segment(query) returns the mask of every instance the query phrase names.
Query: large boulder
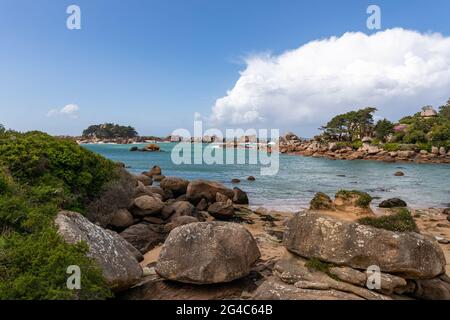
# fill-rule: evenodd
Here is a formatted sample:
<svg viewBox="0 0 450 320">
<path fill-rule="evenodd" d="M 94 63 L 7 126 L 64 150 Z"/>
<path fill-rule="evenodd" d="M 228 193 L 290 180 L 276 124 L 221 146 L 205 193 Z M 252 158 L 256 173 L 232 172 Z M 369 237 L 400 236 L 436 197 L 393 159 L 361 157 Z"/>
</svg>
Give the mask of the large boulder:
<svg viewBox="0 0 450 320">
<path fill-rule="evenodd" d="M 417 233 L 399 233 L 336 219 L 328 216 L 311 213 L 301 213 L 293 216 L 288 222 L 284 237 L 284 243 L 288 250 L 303 257 L 315 258 L 338 265 L 348 266 L 358 269 L 366 269 L 370 266 L 376 265 L 384 272 L 392 273 L 409 279 L 432 278 L 443 273 L 445 269 L 445 259 L 444 254 L 437 242 L 429 240 Z"/>
<path fill-rule="evenodd" d="M 155 196 L 144 195 L 139 197 L 134 200 L 134 206 L 132 210 L 133 215 L 138 216 L 154 215 L 160 213 L 164 206 L 164 204 L 161 200 L 161 199 Z"/>
<path fill-rule="evenodd" d="M 131 244 L 143 254 L 147 253 L 148 251 L 152 249 L 156 246 L 164 241 L 166 235 L 164 229 L 162 225 L 151 224 L 145 223 L 139 223 L 128 228 L 119 234 L 123 238 Z"/>
<path fill-rule="evenodd" d="M 102 269 L 102 273 L 109 287 L 114 291 L 121 291 L 129 288 L 139 281 L 142 274 L 142 270 L 133 254 L 128 248 L 129 245 L 115 233 L 104 229 L 92 223 L 80 214 L 75 212 L 65 211 L 60 211 L 55 219 L 55 223 L 58 228 L 58 233 L 63 237 L 66 242 L 73 244 L 83 241 L 89 246 L 88 256 L 94 259 Z"/>
<path fill-rule="evenodd" d="M 216 194 L 220 193 L 226 196 L 231 199 L 232 199 L 234 195 L 233 190 L 227 188 L 223 185 L 217 182 L 202 180 L 196 180 L 189 183 L 186 194 L 187 200 L 195 205 L 203 199 L 210 203 L 214 203 L 216 200 Z"/>
<path fill-rule="evenodd" d="M 160 187 L 165 191 L 167 190 L 172 192 L 172 194 L 176 197 L 177 197 L 186 193 L 189 182 L 190 181 L 181 178 L 173 177 L 165 177 L 160 183 Z"/>
<path fill-rule="evenodd" d="M 156 272 L 166 279 L 187 283 L 200 284 L 207 284 L 229 282 L 243 277 L 249 274 L 253 265 L 260 258 L 260 252 L 252 235 L 242 226 L 234 223 L 214 222 L 200 222 L 185 225 L 172 230 L 165 242 L 161 251 L 156 267 Z"/>
</svg>

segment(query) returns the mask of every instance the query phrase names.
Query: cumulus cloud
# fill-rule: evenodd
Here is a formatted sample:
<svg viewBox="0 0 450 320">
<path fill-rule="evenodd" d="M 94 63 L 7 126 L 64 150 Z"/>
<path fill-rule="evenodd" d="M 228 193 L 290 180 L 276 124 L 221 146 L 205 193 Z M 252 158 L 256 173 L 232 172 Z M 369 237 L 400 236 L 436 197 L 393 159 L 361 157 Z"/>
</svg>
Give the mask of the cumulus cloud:
<svg viewBox="0 0 450 320">
<path fill-rule="evenodd" d="M 397 117 L 417 111 L 425 104 L 442 103 L 450 96 L 450 38 L 437 34 L 424 34 L 413 31 L 397 28 L 387 30 L 370 35 L 358 32 L 349 32 L 341 36 L 310 42 L 294 50 L 287 51 L 279 55 L 262 54 L 249 57 L 245 60 L 246 66 L 234 86 L 226 95 L 215 102 L 210 119 L 215 124 L 241 125 L 262 124 L 299 128 L 303 125 L 322 124 L 333 115 L 361 107 L 376 106 L 382 116 Z"/>
<path fill-rule="evenodd" d="M 48 117 L 59 116 L 68 116 L 72 118 L 78 118 L 79 106 L 75 104 L 69 104 L 60 109 L 51 109 L 47 114 Z"/>
</svg>

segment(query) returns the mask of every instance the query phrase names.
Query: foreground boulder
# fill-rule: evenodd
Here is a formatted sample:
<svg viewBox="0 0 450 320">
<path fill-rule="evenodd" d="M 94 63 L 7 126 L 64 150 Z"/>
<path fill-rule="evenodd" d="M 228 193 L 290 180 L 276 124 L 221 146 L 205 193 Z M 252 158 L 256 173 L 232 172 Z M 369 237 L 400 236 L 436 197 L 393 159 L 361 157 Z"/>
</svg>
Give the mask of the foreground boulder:
<svg viewBox="0 0 450 320">
<path fill-rule="evenodd" d="M 185 225 L 172 230 L 165 242 L 160 254 L 156 267 L 157 273 L 166 279 L 185 283 L 200 284 L 208 284 L 229 282 L 243 277 L 249 274 L 252 266 L 260 258 L 260 252 L 252 235 L 242 226 L 234 223 L 214 222 L 200 222 Z"/>
<path fill-rule="evenodd" d="M 106 230 L 92 223 L 80 214 L 75 212 L 63 211 L 56 216 L 55 223 L 58 228 L 58 233 L 69 243 L 74 244 L 82 241 L 86 242 L 89 248 L 88 256 L 96 260 L 102 270 L 102 273 L 109 287 L 114 291 L 122 291 L 134 285 L 141 278 L 142 270 L 133 254 L 127 247 L 129 246 L 124 239 L 120 238 L 117 234 Z"/>
<path fill-rule="evenodd" d="M 230 199 L 233 199 L 234 194 L 233 190 L 227 188 L 223 185 L 219 183 L 211 181 L 201 180 L 197 180 L 190 182 L 187 188 L 186 196 L 187 200 L 196 205 L 204 198 L 208 203 L 214 203 L 216 200 L 216 194 L 219 193 L 225 196 Z"/>
<path fill-rule="evenodd" d="M 442 274 L 445 269 L 445 259 L 443 251 L 436 242 L 426 239 L 422 235 L 415 233 L 399 233 L 362 225 L 357 223 L 348 222 L 322 215 L 311 213 L 296 214 L 288 222 L 284 237 L 284 243 L 288 250 L 303 257 L 314 258 L 339 265 L 349 266 L 358 269 L 366 269 L 373 264 L 380 267 L 381 271 L 396 274 L 408 279 L 432 278 Z"/>
</svg>

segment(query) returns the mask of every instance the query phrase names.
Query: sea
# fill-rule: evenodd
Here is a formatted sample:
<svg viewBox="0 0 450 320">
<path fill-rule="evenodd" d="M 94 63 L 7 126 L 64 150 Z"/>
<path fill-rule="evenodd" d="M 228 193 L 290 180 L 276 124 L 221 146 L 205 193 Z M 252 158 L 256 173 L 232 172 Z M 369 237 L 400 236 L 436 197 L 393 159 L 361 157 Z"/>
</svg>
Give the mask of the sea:
<svg viewBox="0 0 450 320">
<path fill-rule="evenodd" d="M 395 197 L 400 198 L 407 202 L 408 206 L 415 208 L 439 208 L 450 207 L 450 164 L 440 164 L 388 163 L 376 161 L 358 160 L 352 161 L 317 158 L 280 154 L 278 173 L 270 176 L 261 174 L 261 167 L 266 165 L 253 164 L 220 164 L 175 164 L 170 154 L 176 143 L 160 143 L 161 152 L 131 152 L 129 147 L 134 146 L 141 147 L 145 145 L 95 144 L 84 144 L 83 147 L 112 160 L 123 162 L 131 173 L 139 173 L 150 170 L 152 166 L 157 165 L 161 167 L 164 175 L 180 177 L 191 180 L 200 179 L 213 180 L 224 184 L 229 187 L 236 186 L 247 192 L 252 207 L 262 207 L 273 210 L 288 211 L 296 212 L 306 208 L 316 192 L 323 192 L 333 197 L 336 192 L 341 189 L 365 191 L 375 198 L 372 205 L 374 208 L 382 200 Z M 399 170 L 406 174 L 400 177 L 393 175 Z M 238 185 L 230 182 L 235 178 L 242 180 Z M 247 180 L 247 176 L 253 176 L 257 179 L 251 182 Z"/>
</svg>

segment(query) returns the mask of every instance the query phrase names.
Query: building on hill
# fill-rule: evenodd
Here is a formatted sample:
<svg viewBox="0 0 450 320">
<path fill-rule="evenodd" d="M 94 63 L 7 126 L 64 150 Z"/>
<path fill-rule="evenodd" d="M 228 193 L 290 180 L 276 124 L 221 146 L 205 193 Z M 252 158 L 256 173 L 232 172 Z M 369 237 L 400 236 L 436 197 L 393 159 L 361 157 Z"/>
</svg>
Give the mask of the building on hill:
<svg viewBox="0 0 450 320">
<path fill-rule="evenodd" d="M 421 117 L 427 118 L 434 117 L 438 115 L 437 111 L 431 106 L 426 106 L 422 108 Z"/>
</svg>

